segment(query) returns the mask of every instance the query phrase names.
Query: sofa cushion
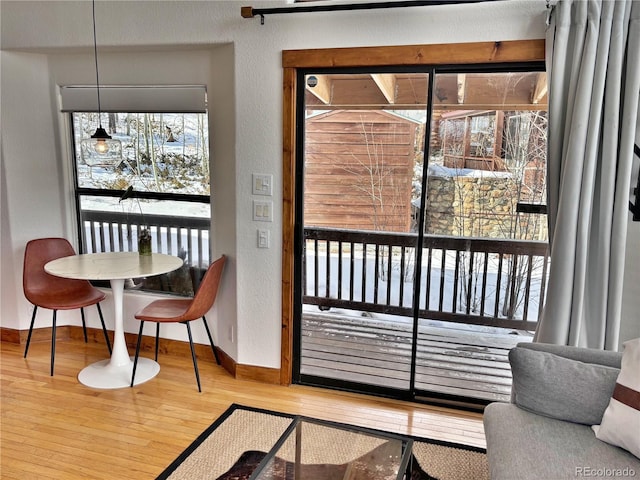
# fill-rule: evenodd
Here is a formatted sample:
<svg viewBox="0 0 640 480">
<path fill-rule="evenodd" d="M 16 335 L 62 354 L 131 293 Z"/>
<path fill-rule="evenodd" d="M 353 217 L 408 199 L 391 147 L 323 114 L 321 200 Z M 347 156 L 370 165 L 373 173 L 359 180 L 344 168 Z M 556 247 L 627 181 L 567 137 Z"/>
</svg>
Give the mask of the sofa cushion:
<svg viewBox="0 0 640 480">
<path fill-rule="evenodd" d="M 526 410 L 557 419 L 588 425 L 600 424 L 603 414 L 609 403 L 619 372 L 616 368 L 576 361 L 546 352 L 533 350 L 515 346 L 509 354 L 513 378 L 514 403 Z"/>
<path fill-rule="evenodd" d="M 487 443 L 487 451 L 491 480 L 510 480 L 573 479 L 587 477 L 595 479 L 635 477 L 640 475 L 640 460 L 626 451 L 608 444 L 597 439 L 590 426 L 567 422 L 550 418 L 525 411 L 513 404 L 495 402 L 487 406 L 484 413 L 484 424 Z"/>
<path fill-rule="evenodd" d="M 597 438 L 604 441 L 623 448 L 640 458 L 640 338 L 625 342 L 621 370 L 617 380 L 613 395 L 602 419 L 601 425 L 593 427 Z"/>
<path fill-rule="evenodd" d="M 580 347 L 533 342 L 522 342 L 517 344 L 518 347 L 539 351 L 545 351 L 562 357 L 587 363 L 603 365 L 620 369 L 621 363 L 622 353 L 620 352 Z"/>
</svg>

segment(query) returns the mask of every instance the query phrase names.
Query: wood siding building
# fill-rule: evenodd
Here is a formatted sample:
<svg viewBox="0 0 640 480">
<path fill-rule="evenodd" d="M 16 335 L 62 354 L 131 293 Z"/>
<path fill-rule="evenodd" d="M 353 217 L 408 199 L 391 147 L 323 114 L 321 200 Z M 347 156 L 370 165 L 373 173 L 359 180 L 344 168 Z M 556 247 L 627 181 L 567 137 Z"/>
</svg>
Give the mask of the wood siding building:
<svg viewBox="0 0 640 480">
<path fill-rule="evenodd" d="M 306 122 L 304 223 L 309 226 L 385 231 L 408 232 L 411 226 L 411 199 L 414 159 L 423 146 L 416 144 L 416 135 L 421 123 L 389 112 L 360 110 L 334 110 L 308 118 Z"/>
</svg>

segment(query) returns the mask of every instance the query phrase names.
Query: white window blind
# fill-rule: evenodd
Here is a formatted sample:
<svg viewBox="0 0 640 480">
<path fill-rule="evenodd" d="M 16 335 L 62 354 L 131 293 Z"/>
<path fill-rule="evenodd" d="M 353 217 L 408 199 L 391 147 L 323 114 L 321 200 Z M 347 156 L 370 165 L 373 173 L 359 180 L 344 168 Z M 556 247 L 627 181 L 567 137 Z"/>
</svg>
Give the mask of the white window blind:
<svg viewBox="0 0 640 480">
<path fill-rule="evenodd" d="M 160 113 L 205 113 L 207 108 L 206 87 L 202 85 L 180 85 L 178 86 L 100 86 L 100 104 L 102 112 Z M 98 110 L 96 85 L 91 86 L 64 86 L 60 87 L 61 101 L 61 111 L 66 112 L 94 112 Z"/>
</svg>

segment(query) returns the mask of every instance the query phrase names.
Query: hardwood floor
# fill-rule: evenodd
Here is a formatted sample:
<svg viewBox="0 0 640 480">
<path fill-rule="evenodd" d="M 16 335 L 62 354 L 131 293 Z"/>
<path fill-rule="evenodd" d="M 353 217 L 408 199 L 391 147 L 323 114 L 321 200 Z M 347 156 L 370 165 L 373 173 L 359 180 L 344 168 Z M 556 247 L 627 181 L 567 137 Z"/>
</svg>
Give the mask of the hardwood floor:
<svg viewBox="0 0 640 480">
<path fill-rule="evenodd" d="M 161 371 L 155 379 L 132 389 L 94 390 L 79 384 L 76 377 L 82 367 L 107 355 L 104 344 L 62 339 L 57 345 L 55 377 L 49 377 L 49 342 L 31 344 L 28 359 L 23 359 L 23 346 L 9 343 L 0 343 L 0 403 L 1 413 L 0 436 L 0 479 L 32 479 L 153 479 L 230 405 L 235 403 L 391 431 L 484 447 L 485 441 L 481 414 L 301 386 L 284 387 L 233 379 L 224 369 L 204 359 L 199 362 L 203 393 L 198 393 L 190 358 L 168 355 L 160 356 Z"/>
</svg>

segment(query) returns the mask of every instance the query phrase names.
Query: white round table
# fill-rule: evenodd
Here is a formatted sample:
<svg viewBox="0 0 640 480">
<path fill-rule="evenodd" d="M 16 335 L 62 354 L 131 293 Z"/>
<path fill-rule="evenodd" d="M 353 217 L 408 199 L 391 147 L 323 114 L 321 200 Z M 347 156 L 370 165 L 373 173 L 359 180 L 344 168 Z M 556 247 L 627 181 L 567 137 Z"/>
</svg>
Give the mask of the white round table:
<svg viewBox="0 0 640 480">
<path fill-rule="evenodd" d="M 79 373 L 78 378 L 81 383 L 87 386 L 100 389 L 112 389 L 130 386 L 132 373 L 133 363 L 127 349 L 124 333 L 123 310 L 123 301 L 124 283 L 126 279 L 138 278 L 162 274 L 178 269 L 183 265 L 183 260 L 176 256 L 154 253 L 150 256 L 141 256 L 136 252 L 107 252 L 71 256 L 61 258 L 48 262 L 44 268 L 47 273 L 60 277 L 87 280 L 109 280 L 113 294 L 115 323 L 113 346 L 111 358 L 94 363 L 86 367 Z M 148 358 L 139 358 L 136 373 L 135 385 L 144 383 L 157 375 L 160 369 L 158 363 Z"/>
</svg>

